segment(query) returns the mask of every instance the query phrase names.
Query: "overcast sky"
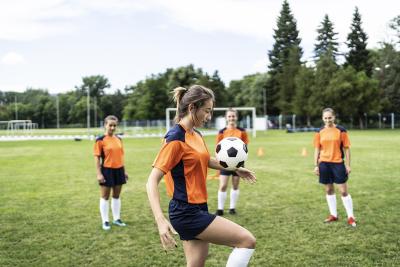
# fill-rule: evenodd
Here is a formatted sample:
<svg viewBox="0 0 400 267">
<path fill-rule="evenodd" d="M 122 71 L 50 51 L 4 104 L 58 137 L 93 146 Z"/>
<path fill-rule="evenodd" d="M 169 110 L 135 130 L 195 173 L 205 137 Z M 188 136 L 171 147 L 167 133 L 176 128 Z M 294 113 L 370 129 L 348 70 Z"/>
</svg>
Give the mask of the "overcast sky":
<svg viewBox="0 0 400 267">
<path fill-rule="evenodd" d="M 112 86 L 109 92 L 134 84 L 152 74 L 162 73 L 168 68 L 174 68 L 191 64 L 210 74 L 217 70 L 227 86 L 230 81 L 257 72 L 266 72 L 268 63 L 267 53 L 274 43 L 273 34 L 282 5 L 282 0 L 116 0 L 0 0 L 0 91 L 23 91 L 28 87 L 47 89 L 51 93 L 66 92 L 81 84 L 83 76 L 96 75 L 100 74 L 108 78 Z M 328 14 L 338 35 L 342 52 L 346 49 L 345 43 L 356 5 L 362 17 L 363 29 L 369 35 L 368 48 L 379 47 L 379 42 L 390 39 L 390 32 L 387 25 L 390 20 L 400 14 L 400 0 L 367 1 L 363 0 L 337 0 L 333 1 L 313 0 L 289 0 L 290 7 L 296 20 L 304 53 L 304 59 L 311 58 L 316 36 L 316 30 L 322 22 L 324 15 Z"/>
</svg>

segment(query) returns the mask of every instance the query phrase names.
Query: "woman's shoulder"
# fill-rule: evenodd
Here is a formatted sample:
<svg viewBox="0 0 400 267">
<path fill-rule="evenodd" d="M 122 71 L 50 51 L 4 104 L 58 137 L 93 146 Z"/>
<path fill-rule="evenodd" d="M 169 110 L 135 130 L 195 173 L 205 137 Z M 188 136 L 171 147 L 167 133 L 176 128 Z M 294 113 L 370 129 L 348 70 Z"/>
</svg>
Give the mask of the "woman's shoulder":
<svg viewBox="0 0 400 267">
<path fill-rule="evenodd" d="M 167 143 L 168 142 L 175 141 L 175 140 L 180 141 L 185 141 L 185 134 L 186 132 L 184 128 L 179 124 L 175 124 L 166 134 L 164 137 Z"/>
<path fill-rule="evenodd" d="M 340 125 L 336 125 L 336 128 L 340 130 L 340 132 L 347 132 L 346 128 Z"/>
</svg>

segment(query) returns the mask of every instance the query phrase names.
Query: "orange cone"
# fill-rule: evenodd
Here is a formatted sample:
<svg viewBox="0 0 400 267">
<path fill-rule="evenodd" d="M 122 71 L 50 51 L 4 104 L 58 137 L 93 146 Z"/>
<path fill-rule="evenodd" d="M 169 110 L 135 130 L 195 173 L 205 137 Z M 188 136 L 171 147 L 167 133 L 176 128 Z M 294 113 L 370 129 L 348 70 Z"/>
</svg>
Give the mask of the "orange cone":
<svg viewBox="0 0 400 267">
<path fill-rule="evenodd" d="M 308 154 L 306 147 L 303 147 L 301 154 L 303 157 L 306 157 Z"/>
<path fill-rule="evenodd" d="M 262 147 L 259 147 L 257 151 L 257 156 L 260 157 L 261 157 L 265 155 L 264 150 Z"/>
</svg>

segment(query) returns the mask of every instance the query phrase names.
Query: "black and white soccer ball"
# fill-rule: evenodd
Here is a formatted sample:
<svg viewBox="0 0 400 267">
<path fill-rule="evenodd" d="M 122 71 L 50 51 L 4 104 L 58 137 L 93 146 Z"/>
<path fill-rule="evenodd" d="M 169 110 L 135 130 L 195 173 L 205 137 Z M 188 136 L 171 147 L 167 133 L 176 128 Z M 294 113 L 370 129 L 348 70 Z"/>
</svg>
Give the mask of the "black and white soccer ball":
<svg viewBox="0 0 400 267">
<path fill-rule="evenodd" d="M 217 144 L 216 149 L 216 156 L 217 160 L 221 166 L 230 170 L 234 170 L 236 168 L 243 167 L 245 162 L 248 157 L 248 151 L 247 146 L 240 138 L 234 137 L 228 137 L 223 139 Z"/>
</svg>

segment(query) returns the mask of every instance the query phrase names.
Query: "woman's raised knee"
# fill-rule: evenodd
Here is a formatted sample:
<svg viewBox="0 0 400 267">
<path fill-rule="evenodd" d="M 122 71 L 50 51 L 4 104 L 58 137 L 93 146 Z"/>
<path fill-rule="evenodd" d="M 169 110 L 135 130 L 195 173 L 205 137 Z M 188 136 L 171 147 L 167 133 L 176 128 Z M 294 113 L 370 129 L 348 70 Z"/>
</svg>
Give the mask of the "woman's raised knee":
<svg viewBox="0 0 400 267">
<path fill-rule="evenodd" d="M 240 244 L 236 247 L 243 248 L 254 249 L 256 245 L 256 238 L 249 232 L 248 231 L 242 239 L 241 237 L 241 241 Z"/>
</svg>

